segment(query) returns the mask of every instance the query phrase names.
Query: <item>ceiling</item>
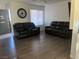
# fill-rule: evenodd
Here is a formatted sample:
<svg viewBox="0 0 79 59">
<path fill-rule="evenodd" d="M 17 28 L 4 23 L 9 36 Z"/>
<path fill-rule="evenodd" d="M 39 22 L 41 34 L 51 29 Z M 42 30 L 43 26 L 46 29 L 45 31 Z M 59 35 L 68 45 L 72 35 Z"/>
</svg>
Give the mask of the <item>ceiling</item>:
<svg viewBox="0 0 79 59">
<path fill-rule="evenodd" d="M 27 2 L 25 3 L 35 4 L 42 5 L 54 3 L 61 1 L 67 1 L 65 0 L 19 0 L 17 1 Z"/>
<path fill-rule="evenodd" d="M 33 2 L 38 3 L 47 3 L 60 1 L 62 0 L 23 0 L 21 1 L 28 2 L 32 2 L 35 3 Z"/>
</svg>

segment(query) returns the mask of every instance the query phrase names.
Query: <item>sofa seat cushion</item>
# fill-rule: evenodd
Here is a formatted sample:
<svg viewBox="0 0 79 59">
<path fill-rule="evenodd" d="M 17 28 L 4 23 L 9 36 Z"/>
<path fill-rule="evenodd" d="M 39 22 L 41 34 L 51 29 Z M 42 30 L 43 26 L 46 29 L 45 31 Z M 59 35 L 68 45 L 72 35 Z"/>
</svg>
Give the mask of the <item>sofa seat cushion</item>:
<svg viewBox="0 0 79 59">
<path fill-rule="evenodd" d="M 52 28 L 46 28 L 46 30 L 52 30 Z"/>
<path fill-rule="evenodd" d="M 27 31 L 23 31 L 19 32 L 21 34 L 25 34 L 29 32 Z"/>
</svg>

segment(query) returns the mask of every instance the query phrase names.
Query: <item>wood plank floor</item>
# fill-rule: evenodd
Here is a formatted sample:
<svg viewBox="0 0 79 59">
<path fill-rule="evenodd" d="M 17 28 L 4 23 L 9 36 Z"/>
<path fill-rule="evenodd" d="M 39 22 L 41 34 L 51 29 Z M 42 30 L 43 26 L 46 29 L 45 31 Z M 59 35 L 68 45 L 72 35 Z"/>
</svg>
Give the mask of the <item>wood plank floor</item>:
<svg viewBox="0 0 79 59">
<path fill-rule="evenodd" d="M 17 58 L 20 59 L 71 59 L 69 58 L 70 54 L 71 40 L 69 39 L 65 39 L 53 36 L 49 35 L 44 34 L 46 33 L 41 33 L 41 35 L 37 36 L 35 36 L 28 38 L 20 40 L 15 40 L 17 53 Z"/>
</svg>

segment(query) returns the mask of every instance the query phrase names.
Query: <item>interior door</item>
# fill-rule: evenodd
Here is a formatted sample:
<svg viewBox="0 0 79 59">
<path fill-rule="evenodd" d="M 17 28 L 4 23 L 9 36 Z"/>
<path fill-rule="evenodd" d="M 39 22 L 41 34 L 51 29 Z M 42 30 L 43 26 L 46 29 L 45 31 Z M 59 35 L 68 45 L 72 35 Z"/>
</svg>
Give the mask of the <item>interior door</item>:
<svg viewBox="0 0 79 59">
<path fill-rule="evenodd" d="M 0 10 L 0 59 L 16 59 L 16 52 L 14 40 L 13 35 L 11 31 L 11 27 L 10 24 L 11 26 L 9 16 L 9 11 L 7 10 Z"/>
<path fill-rule="evenodd" d="M 8 10 L 0 10 L 0 35 L 7 34 L 5 33 L 10 33 L 11 31 L 9 18 L 9 14 Z"/>
</svg>

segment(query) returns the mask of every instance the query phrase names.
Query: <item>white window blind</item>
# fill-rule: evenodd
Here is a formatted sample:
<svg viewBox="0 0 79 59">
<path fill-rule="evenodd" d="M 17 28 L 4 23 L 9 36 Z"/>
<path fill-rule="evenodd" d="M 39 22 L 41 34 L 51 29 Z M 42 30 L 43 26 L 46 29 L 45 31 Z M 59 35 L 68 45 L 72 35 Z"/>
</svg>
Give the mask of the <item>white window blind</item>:
<svg viewBox="0 0 79 59">
<path fill-rule="evenodd" d="M 31 22 L 32 22 L 37 26 L 43 25 L 43 10 L 30 10 L 31 16 Z"/>
</svg>

